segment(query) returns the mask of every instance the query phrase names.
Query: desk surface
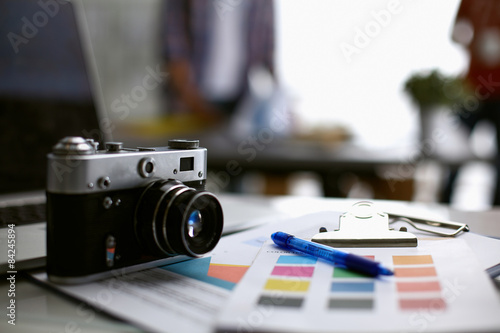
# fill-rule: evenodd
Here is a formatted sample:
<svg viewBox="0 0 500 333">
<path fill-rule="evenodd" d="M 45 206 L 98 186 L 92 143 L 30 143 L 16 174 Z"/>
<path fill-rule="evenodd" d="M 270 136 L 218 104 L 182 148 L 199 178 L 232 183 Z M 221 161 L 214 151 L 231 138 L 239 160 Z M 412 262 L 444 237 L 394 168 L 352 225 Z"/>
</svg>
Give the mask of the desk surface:
<svg viewBox="0 0 500 333">
<path fill-rule="evenodd" d="M 18 274 L 16 278 L 16 326 L 8 325 L 5 317 L 0 323 L 0 331 L 7 332 L 35 331 L 40 332 L 107 332 L 111 331 L 132 332 L 138 332 L 136 328 L 97 311 L 89 308 L 82 303 L 67 298 L 57 293 L 35 284 Z M 279 197 L 265 197 L 234 195 L 220 195 L 219 197 L 224 209 L 228 227 L 265 223 L 273 220 L 299 216 L 310 213 L 325 210 L 346 211 L 356 200 L 350 200 L 327 198 Z M 486 212 L 462 212 L 450 209 L 444 206 L 391 201 L 376 201 L 380 208 L 394 213 L 403 212 L 410 215 L 417 215 L 410 213 L 427 209 L 429 218 L 448 218 L 453 220 L 467 222 L 472 230 L 482 234 L 500 237 L 500 223 L 497 222 L 500 216 L 500 210 L 494 210 Z M 9 286 L 4 278 L 0 284 L 0 298 L 2 306 L 6 308 L 8 299 L 7 294 Z"/>
</svg>

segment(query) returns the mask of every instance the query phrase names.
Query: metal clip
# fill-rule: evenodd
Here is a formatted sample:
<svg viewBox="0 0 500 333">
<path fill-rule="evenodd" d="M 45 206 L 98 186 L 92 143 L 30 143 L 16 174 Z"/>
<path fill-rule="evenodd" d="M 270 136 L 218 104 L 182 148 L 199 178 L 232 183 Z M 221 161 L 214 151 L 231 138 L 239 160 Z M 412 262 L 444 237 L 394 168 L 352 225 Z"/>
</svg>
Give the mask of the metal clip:
<svg viewBox="0 0 500 333">
<path fill-rule="evenodd" d="M 471 230 L 468 225 L 464 223 L 453 222 L 449 221 L 436 220 L 424 219 L 405 215 L 389 214 L 389 225 L 398 222 L 404 222 L 409 224 L 417 230 L 426 232 L 434 234 L 445 237 L 453 237 L 457 235 L 461 232 L 467 232 Z M 454 231 L 450 233 L 443 232 L 435 230 L 429 228 L 425 228 L 417 226 L 416 224 L 422 224 L 435 227 L 440 227 L 450 229 L 454 229 Z"/>
<path fill-rule="evenodd" d="M 455 236 L 461 232 L 466 232 L 470 230 L 467 224 L 454 222 L 417 218 L 404 215 L 391 214 L 377 211 L 373 203 L 366 201 L 355 203 L 351 210 L 343 214 L 340 218 L 338 230 L 327 232 L 325 228 L 321 228 L 319 233 L 312 238 L 312 241 L 334 247 L 414 247 L 418 244 L 416 235 L 408 232 L 404 226 L 398 231 L 391 229 L 389 225 L 399 221 L 407 223 L 417 230 L 426 232 L 441 236 L 448 237 Z M 422 224 L 434 227 L 441 227 L 455 230 L 449 233 L 418 226 L 417 224 Z"/>
<path fill-rule="evenodd" d="M 402 231 L 397 231 L 389 229 L 389 218 L 387 213 L 377 211 L 373 203 L 365 201 L 354 204 L 351 210 L 343 214 L 340 218 L 338 230 L 327 232 L 320 230 L 320 232 L 313 237 L 312 241 L 334 247 L 413 247 L 417 246 L 417 240 L 416 236 L 408 232 Z"/>
</svg>

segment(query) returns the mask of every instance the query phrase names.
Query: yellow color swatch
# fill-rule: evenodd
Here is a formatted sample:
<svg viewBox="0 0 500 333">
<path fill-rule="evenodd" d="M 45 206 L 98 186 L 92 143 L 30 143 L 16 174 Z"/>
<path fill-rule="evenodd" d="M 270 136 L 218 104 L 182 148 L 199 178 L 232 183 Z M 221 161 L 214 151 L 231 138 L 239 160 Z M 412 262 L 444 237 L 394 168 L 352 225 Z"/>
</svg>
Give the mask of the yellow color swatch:
<svg viewBox="0 0 500 333">
<path fill-rule="evenodd" d="M 309 289 L 310 281 L 305 281 L 289 279 L 268 279 L 264 289 L 269 290 L 291 291 L 300 292 L 305 292 Z"/>
</svg>

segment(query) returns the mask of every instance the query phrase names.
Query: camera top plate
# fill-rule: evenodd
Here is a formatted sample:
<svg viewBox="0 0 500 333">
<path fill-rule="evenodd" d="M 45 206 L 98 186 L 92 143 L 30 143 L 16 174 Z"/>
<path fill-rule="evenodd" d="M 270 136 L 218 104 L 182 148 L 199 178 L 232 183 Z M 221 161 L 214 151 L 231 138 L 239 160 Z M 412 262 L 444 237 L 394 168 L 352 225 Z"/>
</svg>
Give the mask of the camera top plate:
<svg viewBox="0 0 500 333">
<path fill-rule="evenodd" d="M 121 142 L 107 142 L 105 150 L 98 150 L 98 144 L 93 141 L 78 137 L 68 137 L 63 139 L 53 148 L 53 152 L 48 155 L 47 191 L 52 193 L 71 194 L 84 194 L 115 190 L 129 189 L 146 185 L 155 179 L 175 179 L 185 183 L 194 181 L 201 182 L 206 181 L 207 165 L 207 152 L 206 148 L 199 147 L 198 140 L 171 140 L 167 147 L 152 147 L 124 148 Z"/>
</svg>

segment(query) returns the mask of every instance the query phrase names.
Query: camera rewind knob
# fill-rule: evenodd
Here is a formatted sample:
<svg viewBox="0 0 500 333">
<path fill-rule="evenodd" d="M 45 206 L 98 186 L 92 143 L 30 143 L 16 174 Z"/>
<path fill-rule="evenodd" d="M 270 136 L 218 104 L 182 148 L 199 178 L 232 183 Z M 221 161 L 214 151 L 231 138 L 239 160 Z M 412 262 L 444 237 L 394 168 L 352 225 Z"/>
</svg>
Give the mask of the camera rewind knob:
<svg viewBox="0 0 500 333">
<path fill-rule="evenodd" d="M 123 143 L 121 142 L 106 142 L 105 145 L 107 152 L 120 152 L 123 148 Z"/>
<path fill-rule="evenodd" d="M 94 154 L 96 150 L 96 146 L 91 139 L 85 139 L 81 137 L 65 137 L 58 142 L 53 148 L 53 153 L 57 155 L 83 155 Z"/>
</svg>

